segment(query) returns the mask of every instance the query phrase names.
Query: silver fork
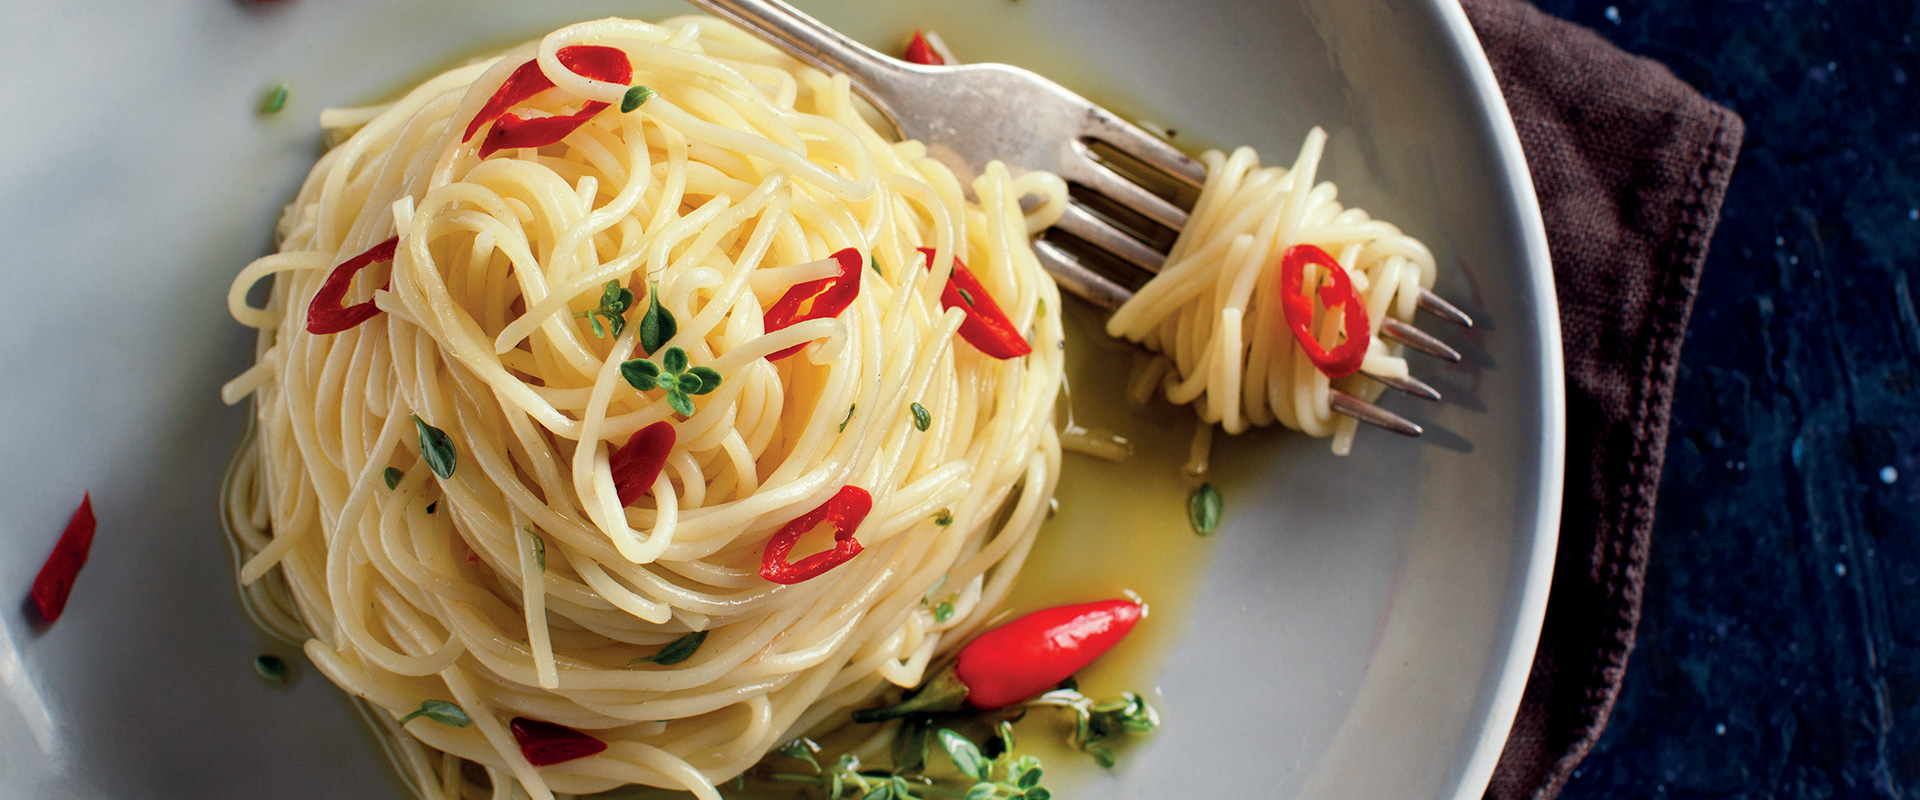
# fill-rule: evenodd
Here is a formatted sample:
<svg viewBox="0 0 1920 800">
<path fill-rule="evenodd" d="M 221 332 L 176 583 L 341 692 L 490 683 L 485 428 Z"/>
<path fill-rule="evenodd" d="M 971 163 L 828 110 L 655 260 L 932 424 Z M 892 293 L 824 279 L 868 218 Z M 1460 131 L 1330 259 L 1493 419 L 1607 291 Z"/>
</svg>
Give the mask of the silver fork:
<svg viewBox="0 0 1920 800">
<path fill-rule="evenodd" d="M 840 73 L 895 126 L 900 137 L 919 140 L 967 184 L 991 161 L 1058 174 L 1077 190 L 1054 229 L 1066 237 L 1046 236 L 1035 242 L 1036 255 L 1062 288 L 1110 311 L 1132 297 L 1132 290 L 1090 265 L 1104 260 L 1125 269 L 1156 273 L 1165 261 L 1154 226 L 1174 235 L 1187 223 L 1188 211 L 1111 166 L 1131 162 L 1176 193 L 1197 193 L 1205 178 L 1204 165 L 1131 123 L 1043 77 L 1010 65 L 985 63 L 927 66 L 904 62 L 873 51 L 778 0 L 690 0 L 707 11 L 735 23 L 806 62 L 831 73 Z M 1417 437 L 1423 430 L 1415 423 L 1336 389 L 1330 393 L 1333 411 L 1391 431 Z M 1410 324 L 1388 317 L 1380 333 L 1413 349 L 1455 363 L 1460 352 Z M 1422 290 L 1419 307 L 1446 320 L 1470 328 L 1471 318 L 1430 291 Z M 1421 380 L 1369 374 L 1387 386 L 1432 401 L 1441 394 Z M 1135 231 L 1124 230 L 1115 220 L 1127 217 Z"/>
</svg>

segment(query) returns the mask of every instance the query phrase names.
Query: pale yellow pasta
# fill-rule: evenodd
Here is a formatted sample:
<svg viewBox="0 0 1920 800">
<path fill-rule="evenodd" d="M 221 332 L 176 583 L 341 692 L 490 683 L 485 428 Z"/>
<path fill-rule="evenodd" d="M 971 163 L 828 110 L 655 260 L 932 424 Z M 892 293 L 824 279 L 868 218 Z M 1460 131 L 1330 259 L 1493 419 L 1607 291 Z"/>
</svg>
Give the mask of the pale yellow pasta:
<svg viewBox="0 0 1920 800">
<path fill-rule="evenodd" d="M 1065 185 L 1047 175 L 1015 177 L 996 163 L 968 188 L 914 142 L 891 142 L 864 122 L 844 78 L 821 74 L 712 19 L 684 18 L 657 24 L 611 19 L 570 26 L 504 55 L 439 75 L 384 108 L 330 112 L 322 118 L 358 129 L 322 157 L 280 222 L 281 250 L 241 270 L 229 297 L 234 318 L 260 330 L 257 363 L 223 391 L 228 402 L 254 399 L 256 430 L 228 483 L 228 517 L 246 558 L 240 575 L 268 629 L 303 638 L 306 655 L 385 727 L 430 699 L 457 703 L 474 721 L 466 728 L 415 718 L 390 743 L 403 770 L 428 797 L 578 794 L 633 783 L 685 789 L 705 798 L 791 736 L 834 725 L 889 684 L 907 686 L 993 614 L 1025 558 L 1057 481 L 1061 451 L 1052 421 L 1063 361 L 1059 295 L 1026 244 L 1057 213 Z M 869 490 L 875 506 L 856 534 L 866 551 L 824 575 L 786 587 L 758 575 L 770 534 L 848 485 Z M 479 156 L 463 129 L 512 70 L 534 58 L 556 85 L 529 105 L 562 114 L 590 99 L 615 103 L 557 145 Z M 683 420 L 658 391 L 640 392 L 621 379 L 651 290 L 679 322 L 671 345 L 723 377 Z M 945 270 L 928 270 L 917 246 L 964 258 L 1035 348 L 1030 356 L 1004 361 L 986 357 L 955 335 L 963 312 L 941 308 Z M 764 311 L 792 285 L 831 274 L 822 257 L 853 246 L 872 268 L 846 312 L 767 334 Z M 396 258 L 362 273 L 346 302 L 371 299 L 383 313 L 340 334 L 307 332 L 307 306 L 333 267 L 397 235 Z M 609 469 L 609 455 L 639 429 L 664 419 L 676 425 L 677 443 L 650 495 L 622 508 Z M 605 753 L 536 769 L 522 757 L 507 728 L 515 716 L 560 723 L 607 741 Z M 654 97 L 630 113 L 617 108 L 626 88 L 570 74 L 556 57 L 560 48 L 584 44 L 621 48 Z M 620 335 L 596 336 L 589 316 L 612 280 L 636 295 Z M 450 436 L 458 463 L 444 480 L 424 463 L 414 415 Z M 632 662 L 695 630 L 709 635 L 691 660 L 671 666 Z M 247 306 L 249 289 L 272 276 L 265 306 Z M 945 622 L 930 613 L 928 593 L 957 607 Z M 926 432 L 912 425 L 911 403 L 932 412 Z M 806 349 L 776 363 L 765 356 L 796 344 Z M 1046 200 L 1023 215 L 1022 195 Z"/>
<path fill-rule="evenodd" d="M 1335 453 L 1349 453 L 1357 422 L 1330 410 L 1330 387 L 1366 400 L 1378 398 L 1384 385 L 1358 374 L 1331 381 L 1310 362 L 1288 328 L 1279 303 L 1278 271 L 1282 253 L 1296 244 L 1316 244 L 1339 261 L 1364 299 L 1372 330 L 1362 372 L 1394 379 L 1408 374 L 1399 346 L 1380 339 L 1380 326 L 1388 315 L 1410 321 L 1421 289 L 1433 285 L 1436 262 L 1421 242 L 1356 208 L 1343 208 L 1331 182 L 1314 183 L 1327 135 L 1317 127 L 1308 136 L 1292 168 L 1262 167 L 1252 148 L 1241 148 L 1229 156 L 1214 150 L 1203 155 L 1208 177 L 1192 215 L 1160 272 L 1107 321 L 1108 334 L 1140 343 L 1162 354 L 1135 376 L 1130 395 L 1142 400 L 1157 382 L 1169 402 L 1192 405 L 1202 419 L 1232 433 L 1275 423 L 1318 437 L 1331 437 Z M 1340 320 L 1323 318 L 1316 331 L 1323 343 L 1332 342 Z M 1197 441 L 1195 459 L 1204 462 L 1203 443 Z M 1317 269 L 1310 267 L 1307 285 L 1315 285 Z"/>
</svg>

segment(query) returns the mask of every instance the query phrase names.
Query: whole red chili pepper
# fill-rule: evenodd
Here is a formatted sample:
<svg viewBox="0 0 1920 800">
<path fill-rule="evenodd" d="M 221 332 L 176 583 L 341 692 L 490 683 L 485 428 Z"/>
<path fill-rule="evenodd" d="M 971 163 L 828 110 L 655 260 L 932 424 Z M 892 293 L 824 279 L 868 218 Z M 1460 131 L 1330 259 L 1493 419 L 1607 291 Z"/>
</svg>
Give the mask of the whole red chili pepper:
<svg viewBox="0 0 1920 800">
<path fill-rule="evenodd" d="M 510 731 L 525 758 L 534 767 L 544 767 L 597 754 L 607 749 L 607 743 L 592 736 L 558 724 L 516 716 L 510 722 Z"/>
<path fill-rule="evenodd" d="M 620 503 L 624 508 L 649 491 L 663 470 L 667 458 L 675 443 L 677 435 L 675 428 L 667 421 L 659 421 L 635 432 L 624 446 L 615 451 L 610 458 L 610 468 Z"/>
<path fill-rule="evenodd" d="M 507 114 L 508 109 L 555 85 L 541 69 L 536 58 L 518 67 L 490 98 L 466 129 L 463 140 L 468 142 L 485 123 L 499 120 L 483 141 L 479 154 L 482 159 L 502 149 L 522 147 L 537 147 L 558 142 L 611 104 L 598 101 L 588 102 L 575 114 L 530 118 Z M 622 50 L 606 46 L 577 45 L 561 48 L 557 53 L 558 58 L 568 69 L 581 76 L 611 83 L 627 84 L 632 78 L 631 64 Z"/>
<path fill-rule="evenodd" d="M 966 317 L 957 331 L 961 338 L 986 355 L 1003 360 L 1024 356 L 1032 352 L 1032 348 L 976 277 L 956 256 L 953 263 L 953 270 L 943 291 L 942 302 L 945 309 L 961 308 Z M 931 270 L 934 249 L 918 248 L 925 257 Z"/>
<path fill-rule="evenodd" d="M 945 60 L 931 45 L 920 30 L 916 29 L 913 34 L 904 52 L 903 59 L 911 63 L 926 65 L 945 65 Z"/>
<path fill-rule="evenodd" d="M 372 264 L 394 260 L 398 239 L 396 235 L 335 267 L 310 302 L 307 318 L 307 332 L 314 334 L 335 334 L 354 327 L 381 313 L 372 299 L 347 307 L 341 305 L 356 273 Z M 391 281 L 390 277 L 380 288 L 387 289 Z"/>
<path fill-rule="evenodd" d="M 848 484 L 822 505 L 783 526 L 771 539 L 763 552 L 762 577 L 770 582 L 791 585 L 816 577 L 850 560 L 864 550 L 853 534 L 872 509 L 872 497 L 862 488 Z M 797 540 L 823 522 L 831 524 L 835 531 L 835 547 L 790 564 L 786 560 Z"/>
<path fill-rule="evenodd" d="M 838 263 L 839 275 L 793 285 L 765 312 L 764 331 L 771 333 L 806 320 L 836 317 L 850 306 L 859 293 L 864 260 L 858 250 L 850 247 L 834 252 L 830 257 Z M 768 361 L 778 361 L 800 352 L 806 345 L 802 343 L 768 355 Z M 810 298 L 813 302 L 803 313 L 799 307 Z"/>
<path fill-rule="evenodd" d="M 927 681 L 916 695 L 892 706 L 856 711 L 854 721 L 866 723 L 911 715 L 958 711 L 967 706 L 987 711 L 1012 705 L 1051 689 L 1105 653 L 1127 635 L 1145 612 L 1142 606 L 1131 600 L 1120 599 L 1056 607 L 1034 612 L 982 634 L 960 650 L 952 664 Z"/>
<path fill-rule="evenodd" d="M 96 528 L 96 522 L 88 492 L 73 515 L 31 585 L 29 598 L 34 608 L 44 622 L 50 625 L 59 619 L 69 598 L 77 574 L 87 561 Z"/>
<path fill-rule="evenodd" d="M 1323 249 L 1312 245 L 1294 245 L 1283 256 L 1281 268 L 1281 300 L 1285 318 L 1296 339 L 1314 365 L 1330 378 L 1340 378 L 1358 371 L 1363 363 L 1371 335 L 1371 326 L 1362 298 L 1354 288 L 1345 269 Z M 1305 267 L 1309 262 L 1326 267 L 1332 279 L 1330 284 L 1319 289 L 1322 304 L 1330 314 L 1337 309 L 1342 313 L 1345 339 L 1329 351 L 1321 346 L 1311 330 L 1313 311 L 1312 298 L 1303 289 Z"/>
</svg>

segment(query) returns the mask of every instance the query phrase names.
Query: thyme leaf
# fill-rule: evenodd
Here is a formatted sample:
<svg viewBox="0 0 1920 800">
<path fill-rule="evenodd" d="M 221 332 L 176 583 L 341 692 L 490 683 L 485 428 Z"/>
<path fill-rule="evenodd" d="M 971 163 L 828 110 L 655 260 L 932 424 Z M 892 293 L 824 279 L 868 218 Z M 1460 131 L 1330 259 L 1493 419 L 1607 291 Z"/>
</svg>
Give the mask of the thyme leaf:
<svg viewBox="0 0 1920 800">
<path fill-rule="evenodd" d="M 1196 533 L 1202 536 L 1208 536 L 1216 532 L 1221 520 L 1223 509 L 1223 501 L 1221 495 L 1210 483 L 1205 483 L 1193 491 L 1188 500 L 1188 513 L 1191 526 Z"/>
<path fill-rule="evenodd" d="M 416 710 L 400 718 L 396 724 L 403 726 L 416 717 L 424 717 L 441 724 L 453 727 L 469 727 L 473 722 L 460 706 L 447 701 L 431 699 L 422 702 Z"/>
<path fill-rule="evenodd" d="M 630 664 L 650 662 L 663 666 L 672 666 L 683 662 L 694 656 L 708 636 L 709 631 L 697 631 L 685 635 L 673 641 L 652 656 L 631 659 Z"/>
<path fill-rule="evenodd" d="M 418 414 L 410 416 L 417 426 L 421 451 L 433 473 L 443 479 L 451 478 L 457 464 L 457 455 L 450 438 L 444 431 L 426 423 Z"/>
</svg>

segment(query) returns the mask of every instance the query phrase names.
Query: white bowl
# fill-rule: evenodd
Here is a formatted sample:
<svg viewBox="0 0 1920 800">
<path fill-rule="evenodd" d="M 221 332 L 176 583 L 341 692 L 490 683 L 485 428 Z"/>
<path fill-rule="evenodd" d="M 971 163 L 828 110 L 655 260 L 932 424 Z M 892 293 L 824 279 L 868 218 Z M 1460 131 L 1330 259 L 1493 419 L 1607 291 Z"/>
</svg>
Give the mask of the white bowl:
<svg viewBox="0 0 1920 800">
<path fill-rule="evenodd" d="M 216 509 L 218 481 L 245 414 L 218 404 L 217 387 L 249 362 L 252 334 L 227 318 L 223 298 L 235 270 L 268 248 L 273 220 L 318 153 L 317 110 L 382 99 L 438 69 L 572 21 L 614 14 L 656 18 L 691 10 L 655 1 L 123 0 L 85 4 L 11 3 L 0 7 L 0 241 L 5 241 L 0 449 L 0 596 L 20 598 L 84 490 L 93 492 L 102 527 L 65 619 L 45 632 L 32 630 L 14 605 L 0 622 L 0 795 L 21 798 L 399 797 L 401 790 L 338 690 L 252 628 L 239 607 Z M 1423 238 L 1444 263 L 1438 291 L 1464 304 L 1482 324 L 1469 332 L 1442 332 L 1469 353 L 1464 365 L 1415 364 L 1447 396 L 1442 406 L 1386 401 L 1430 428 L 1420 441 L 1365 431 L 1350 458 L 1331 457 L 1322 442 L 1267 433 L 1277 446 L 1245 447 L 1221 437 L 1221 471 L 1241 474 L 1214 562 L 1165 656 L 1157 687 L 1169 720 L 1112 775 L 1077 789 L 1086 797 L 1479 798 L 1519 701 L 1545 604 L 1558 525 L 1563 419 L 1559 337 L 1544 233 L 1516 135 L 1481 51 L 1454 0 L 1194 0 L 950 0 L 946 2 L 806 3 L 820 18 L 868 42 L 890 45 L 915 26 L 935 27 L 967 60 L 1001 60 L 1032 67 L 1116 108 L 1178 128 L 1182 142 L 1257 145 L 1271 163 L 1289 161 L 1312 124 L 1333 135 L 1320 175 L 1341 184 L 1342 198 Z M 299 679 L 283 690 L 254 677 L 251 660 L 262 651 L 288 655 Z M 265 88 L 283 79 L 293 88 L 284 113 L 255 116 Z"/>
</svg>

